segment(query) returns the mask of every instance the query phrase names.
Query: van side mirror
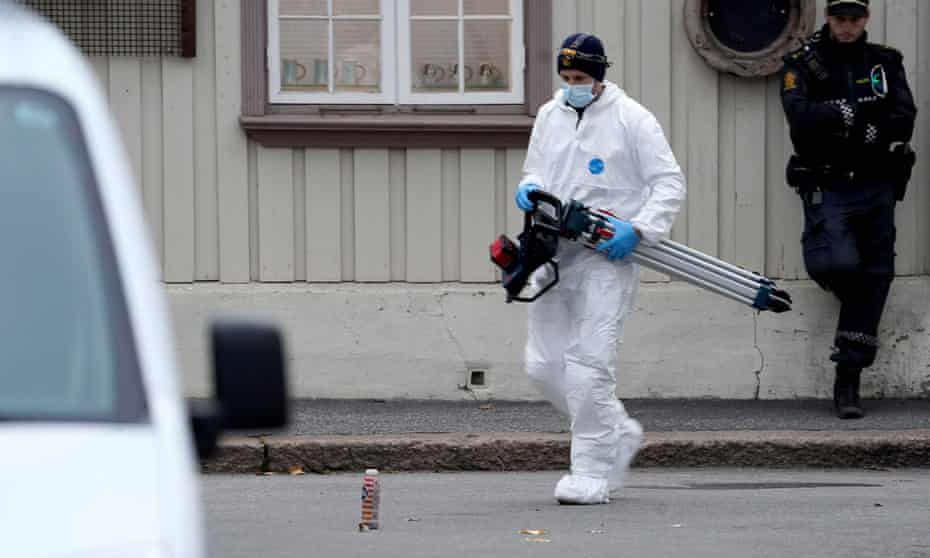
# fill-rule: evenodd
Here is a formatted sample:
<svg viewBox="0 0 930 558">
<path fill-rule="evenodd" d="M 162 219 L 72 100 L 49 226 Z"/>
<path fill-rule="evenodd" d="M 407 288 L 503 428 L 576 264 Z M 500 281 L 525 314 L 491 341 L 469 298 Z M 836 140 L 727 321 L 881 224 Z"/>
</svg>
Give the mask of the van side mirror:
<svg viewBox="0 0 930 558">
<path fill-rule="evenodd" d="M 279 330 L 273 325 L 236 321 L 218 321 L 211 324 L 211 332 L 216 398 L 219 405 L 224 429 L 274 429 L 286 426 L 288 419 L 287 387 L 283 343 Z"/>
<path fill-rule="evenodd" d="M 224 430 L 247 429 L 275 429 L 285 427 L 288 421 L 288 405 L 286 367 L 282 337 L 278 328 L 272 325 L 245 321 L 224 320 L 213 322 L 210 327 L 214 380 L 216 397 L 212 400 L 192 402 L 189 411 L 198 457 L 203 460 L 214 454 L 219 434 Z"/>
</svg>

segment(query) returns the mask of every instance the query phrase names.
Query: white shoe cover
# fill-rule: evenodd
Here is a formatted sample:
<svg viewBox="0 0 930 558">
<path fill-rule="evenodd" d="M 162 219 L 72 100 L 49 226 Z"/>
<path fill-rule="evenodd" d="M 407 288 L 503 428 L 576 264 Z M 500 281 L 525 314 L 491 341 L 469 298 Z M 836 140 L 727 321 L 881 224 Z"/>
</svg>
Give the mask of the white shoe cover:
<svg viewBox="0 0 930 558">
<path fill-rule="evenodd" d="M 628 417 L 621 426 L 621 436 L 619 443 L 616 462 L 610 472 L 608 480 L 608 491 L 614 491 L 619 489 L 623 486 L 629 471 L 631 462 L 639 450 L 642 440 L 643 430 L 640 423 L 636 420 Z"/>
<path fill-rule="evenodd" d="M 565 474 L 555 488 L 555 497 L 560 504 L 567 505 L 609 504 L 608 485 L 608 479 L 570 474 Z"/>
</svg>

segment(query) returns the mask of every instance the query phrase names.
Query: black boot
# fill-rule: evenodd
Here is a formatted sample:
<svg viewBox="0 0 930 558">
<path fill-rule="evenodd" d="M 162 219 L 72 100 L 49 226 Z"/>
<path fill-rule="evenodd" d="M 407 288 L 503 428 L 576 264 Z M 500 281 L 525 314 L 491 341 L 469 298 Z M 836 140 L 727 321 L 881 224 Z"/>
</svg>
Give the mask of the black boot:
<svg viewBox="0 0 930 558">
<path fill-rule="evenodd" d="M 836 377 L 834 387 L 834 406 L 838 417 L 842 419 L 858 419 L 863 417 L 864 413 L 860 403 L 859 392 L 861 369 L 838 365 L 836 371 Z"/>
</svg>

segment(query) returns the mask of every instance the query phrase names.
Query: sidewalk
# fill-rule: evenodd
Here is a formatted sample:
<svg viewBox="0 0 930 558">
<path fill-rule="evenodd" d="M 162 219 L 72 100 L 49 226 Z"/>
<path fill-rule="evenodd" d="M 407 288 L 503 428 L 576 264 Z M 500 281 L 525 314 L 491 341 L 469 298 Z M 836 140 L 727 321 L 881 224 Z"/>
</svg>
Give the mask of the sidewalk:
<svg viewBox="0 0 930 558">
<path fill-rule="evenodd" d="M 569 458 L 568 424 L 549 404 L 524 402 L 301 400 L 291 402 L 291 426 L 282 432 L 251 432 L 223 439 L 219 454 L 204 465 L 204 472 L 251 473 L 262 471 L 285 472 L 295 468 L 316 473 L 363 470 L 371 466 L 390 471 L 533 470 L 566 469 Z M 864 402 L 867 415 L 863 420 L 842 421 L 834 417 L 828 400 L 762 401 L 682 400 L 626 400 L 627 411 L 641 421 L 646 431 L 646 441 L 634 465 L 640 467 L 930 467 L 930 400 L 881 400 Z"/>
</svg>

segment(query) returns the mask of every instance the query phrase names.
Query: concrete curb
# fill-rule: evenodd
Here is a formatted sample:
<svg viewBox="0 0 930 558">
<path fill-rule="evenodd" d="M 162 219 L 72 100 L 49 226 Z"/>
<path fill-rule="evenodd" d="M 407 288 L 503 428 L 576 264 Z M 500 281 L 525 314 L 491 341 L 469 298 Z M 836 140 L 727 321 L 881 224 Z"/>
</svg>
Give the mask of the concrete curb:
<svg viewBox="0 0 930 558">
<path fill-rule="evenodd" d="M 202 464 L 203 473 L 247 473 L 270 472 L 285 473 L 295 467 L 309 473 L 358 472 L 372 466 L 387 472 L 416 471 L 523 471 L 567 469 L 569 462 L 569 434 L 525 433 L 450 433 L 436 434 L 318 436 L 245 438 L 224 439 L 216 456 Z M 756 431 L 648 433 L 635 462 L 635 467 L 754 467 L 883 468 L 930 467 L 930 430 L 903 430 L 899 431 Z"/>
</svg>

